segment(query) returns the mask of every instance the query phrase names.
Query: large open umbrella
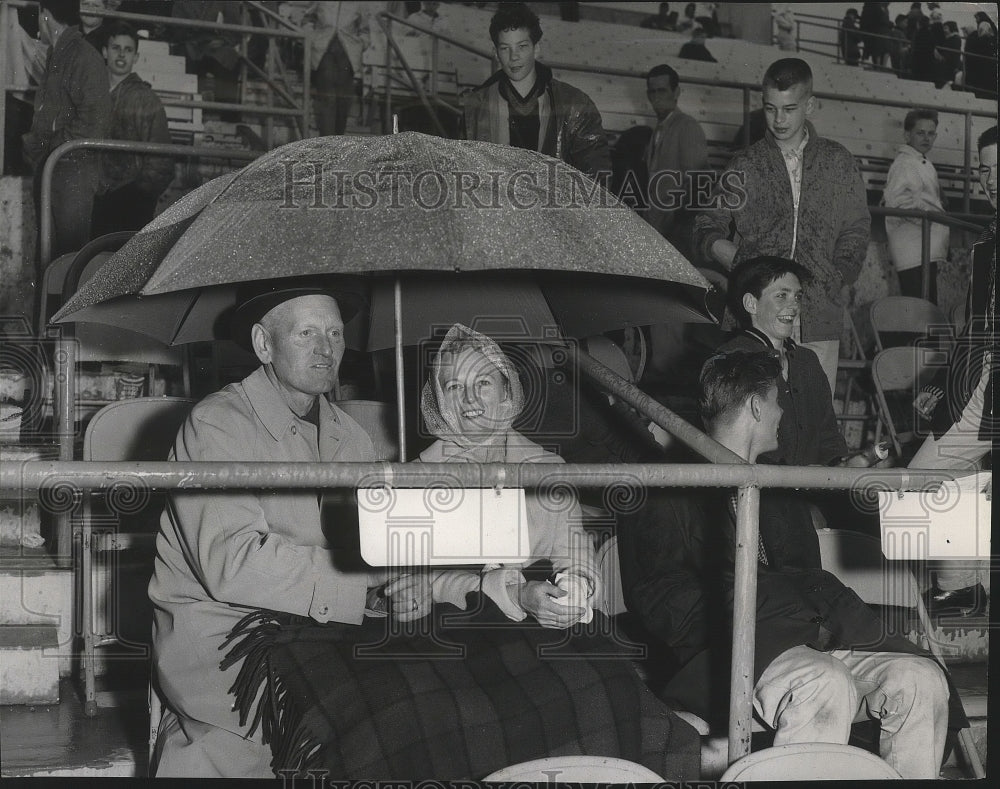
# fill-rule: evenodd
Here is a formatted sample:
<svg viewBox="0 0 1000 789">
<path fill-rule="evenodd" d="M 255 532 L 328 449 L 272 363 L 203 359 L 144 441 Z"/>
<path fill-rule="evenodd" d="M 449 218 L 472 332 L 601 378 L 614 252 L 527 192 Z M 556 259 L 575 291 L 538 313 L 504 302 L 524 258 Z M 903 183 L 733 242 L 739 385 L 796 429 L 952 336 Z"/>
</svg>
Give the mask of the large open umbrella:
<svg viewBox="0 0 1000 789">
<path fill-rule="evenodd" d="M 563 304 L 551 321 L 541 312 L 528 331 L 543 331 L 538 323 L 576 323 L 572 333 L 582 335 L 630 325 L 668 321 L 682 313 L 701 321 L 708 282 L 669 243 L 619 201 L 570 165 L 535 152 L 480 142 L 447 140 L 414 132 L 382 137 L 333 137 L 308 139 L 278 148 L 234 173 L 217 178 L 188 194 L 130 239 L 58 312 L 52 321 L 97 321 L 129 326 L 173 344 L 224 336 L 225 313 L 235 301 L 232 286 L 246 281 L 339 274 L 381 275 L 408 272 L 408 283 L 422 282 L 432 272 L 509 272 L 462 285 L 486 301 L 494 316 L 525 317 L 521 302 L 493 301 L 514 271 L 528 281 L 546 272 L 543 303 L 527 288 L 517 287 L 525 303 Z M 407 292 L 397 277 L 393 295 L 394 339 L 400 361 Z M 472 298 L 444 296 L 450 307 L 432 318 L 443 323 L 456 321 L 455 305 L 473 306 Z M 592 306 L 585 310 L 551 284 L 556 274 Z M 613 299 L 613 287 L 581 278 L 599 273 L 629 284 Z M 642 295 L 645 299 L 643 319 L 623 318 Z M 370 337 L 386 323 L 375 321 L 364 333 Z M 365 347 L 384 347 L 384 340 L 365 340 Z"/>
</svg>

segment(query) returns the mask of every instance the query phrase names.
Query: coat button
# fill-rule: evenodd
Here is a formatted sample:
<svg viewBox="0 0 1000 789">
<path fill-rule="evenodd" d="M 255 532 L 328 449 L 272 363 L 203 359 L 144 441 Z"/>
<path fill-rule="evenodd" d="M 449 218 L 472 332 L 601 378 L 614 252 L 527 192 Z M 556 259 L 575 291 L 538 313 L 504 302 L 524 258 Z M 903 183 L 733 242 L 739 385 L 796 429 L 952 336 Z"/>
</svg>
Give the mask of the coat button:
<svg viewBox="0 0 1000 789">
<path fill-rule="evenodd" d="M 328 612 L 328 606 L 324 605 L 318 608 L 318 613 L 325 616 Z"/>
<path fill-rule="evenodd" d="M 292 435 L 297 435 L 297 427 L 293 425 L 290 431 Z"/>
<path fill-rule="evenodd" d="M 816 624 L 821 624 L 826 621 L 826 618 L 822 616 L 816 616 L 812 618 L 811 617 L 810 622 Z"/>
</svg>

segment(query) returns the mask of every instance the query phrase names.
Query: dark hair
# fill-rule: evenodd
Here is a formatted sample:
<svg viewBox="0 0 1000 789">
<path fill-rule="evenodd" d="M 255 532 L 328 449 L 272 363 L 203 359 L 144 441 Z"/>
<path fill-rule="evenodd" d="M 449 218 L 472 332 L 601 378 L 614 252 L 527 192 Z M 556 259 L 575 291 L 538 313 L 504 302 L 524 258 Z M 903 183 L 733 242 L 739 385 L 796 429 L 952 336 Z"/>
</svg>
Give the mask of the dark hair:
<svg viewBox="0 0 1000 789">
<path fill-rule="evenodd" d="M 943 26 L 945 30 L 955 33 L 958 33 L 959 28 L 957 22 L 950 20 L 944 22 Z"/>
<path fill-rule="evenodd" d="M 134 27 L 125 21 L 119 20 L 114 20 L 104 26 L 106 29 L 104 33 L 105 47 L 112 37 L 123 36 L 129 36 L 134 42 L 138 51 L 139 41 L 139 37 Z"/>
<path fill-rule="evenodd" d="M 39 5 L 41 10 L 48 12 L 55 20 L 64 25 L 74 25 L 80 23 L 79 6 L 79 0 L 40 0 Z"/>
<path fill-rule="evenodd" d="M 730 274 L 727 293 L 730 309 L 742 326 L 749 326 L 752 322 L 751 317 L 743 305 L 744 294 L 750 293 L 759 298 L 766 287 L 779 278 L 789 273 L 795 275 L 804 286 L 814 277 L 805 267 L 793 260 L 775 256 L 761 256 L 743 261 L 734 268 Z"/>
<path fill-rule="evenodd" d="M 699 403 L 700 412 L 704 426 L 709 429 L 718 422 L 730 420 L 749 397 L 756 394 L 764 398 L 776 384 L 781 374 L 781 363 L 775 354 L 765 351 L 749 351 L 736 350 L 717 354 L 709 358 L 702 367 L 699 380 L 701 393 Z"/>
<path fill-rule="evenodd" d="M 904 131 L 911 131 L 919 120 L 930 120 L 937 126 L 939 122 L 939 117 L 937 111 L 926 109 L 915 109 L 908 112 L 904 120 Z"/>
<path fill-rule="evenodd" d="M 995 125 L 988 129 L 979 136 L 977 144 L 980 154 L 984 148 L 993 145 L 997 145 L 998 141 L 998 129 L 997 125 Z"/>
<path fill-rule="evenodd" d="M 898 14 L 893 22 L 898 26 L 902 23 L 906 23 L 908 19 L 907 15 L 903 14 Z"/>
<path fill-rule="evenodd" d="M 490 23 L 489 32 L 494 45 L 498 44 L 499 33 L 509 30 L 527 29 L 533 44 L 538 44 L 543 34 L 540 25 L 539 16 L 524 3 L 500 3 L 497 11 L 493 16 Z"/>
<path fill-rule="evenodd" d="M 647 82 L 654 77 L 664 76 L 668 76 L 671 90 L 676 90 L 679 83 L 679 75 L 672 67 L 667 64 L 658 64 L 651 69 L 646 75 Z"/>
<path fill-rule="evenodd" d="M 771 64 L 766 71 L 762 81 L 763 88 L 773 87 L 780 91 L 787 91 L 794 85 L 800 84 L 804 85 L 810 94 L 812 90 L 813 76 L 808 63 L 800 58 L 782 58 Z"/>
</svg>

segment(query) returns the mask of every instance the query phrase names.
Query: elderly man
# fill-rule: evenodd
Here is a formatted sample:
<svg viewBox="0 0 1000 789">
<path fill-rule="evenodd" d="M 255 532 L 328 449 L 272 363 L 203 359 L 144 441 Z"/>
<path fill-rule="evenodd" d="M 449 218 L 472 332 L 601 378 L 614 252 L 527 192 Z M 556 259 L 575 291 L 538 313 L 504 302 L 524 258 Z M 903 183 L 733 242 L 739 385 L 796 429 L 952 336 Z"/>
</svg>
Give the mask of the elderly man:
<svg viewBox="0 0 1000 789">
<path fill-rule="evenodd" d="M 464 111 L 464 135 L 466 139 L 504 144 L 536 151 L 559 158 L 597 180 L 606 181 L 611 172 L 610 152 L 600 113 L 590 98 L 582 91 L 553 77 L 550 68 L 536 61 L 542 32 L 538 16 L 523 3 L 502 3 L 490 22 L 490 33 L 501 69 L 466 97 Z"/>
<path fill-rule="evenodd" d="M 810 742 L 848 743 L 852 721 L 870 716 L 881 724 L 880 755 L 905 778 L 935 778 L 939 773 L 949 721 L 949 689 L 943 670 L 904 638 L 888 636 L 885 624 L 850 589 L 820 567 L 818 539 L 805 505 L 776 491 L 765 491 L 761 497 L 753 703 L 759 719 L 775 730 L 774 745 Z M 618 517 L 623 587 L 629 611 L 636 614 L 648 632 L 668 646 L 681 669 L 667 683 L 663 695 L 705 718 L 717 718 L 726 711 L 732 626 L 732 583 L 735 552 L 735 495 L 659 489 L 635 512 Z M 778 402 L 779 361 L 769 353 L 734 351 L 709 358 L 701 373 L 701 413 L 711 437 L 753 464 L 761 453 L 775 450 L 782 410 Z M 965 725 L 957 708 L 955 725 Z"/>
<path fill-rule="evenodd" d="M 240 725 L 229 691 L 240 666 L 220 671 L 221 647 L 228 633 L 247 614 L 261 608 L 288 612 L 324 622 L 361 623 L 370 591 L 383 579 L 368 576 L 363 564 L 330 549 L 321 526 L 319 499 L 314 491 L 258 492 L 235 490 L 216 492 L 173 492 L 162 516 L 149 595 L 154 607 L 153 645 L 155 674 L 166 702 L 158 744 L 158 776 L 207 777 L 272 777 L 270 748 Z M 255 292 L 238 307 L 233 323 L 233 338 L 253 351 L 262 365 L 245 379 L 209 396 L 195 407 L 178 434 L 171 458 L 180 461 L 255 461 L 298 462 L 371 461 L 374 457 L 372 441 L 359 425 L 325 398 L 335 385 L 344 348 L 343 321 L 350 318 L 360 300 L 316 287 Z M 383 589 L 390 598 L 403 589 L 408 603 L 400 619 L 426 615 L 430 603 L 404 579 Z"/>
</svg>

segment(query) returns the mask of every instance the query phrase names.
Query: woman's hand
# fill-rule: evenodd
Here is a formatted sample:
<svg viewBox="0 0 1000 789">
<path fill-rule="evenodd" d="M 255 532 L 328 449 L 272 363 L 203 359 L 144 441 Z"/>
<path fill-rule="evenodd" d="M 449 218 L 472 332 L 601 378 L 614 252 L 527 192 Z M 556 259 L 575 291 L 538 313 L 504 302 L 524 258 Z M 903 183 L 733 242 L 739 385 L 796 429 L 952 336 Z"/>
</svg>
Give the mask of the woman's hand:
<svg viewBox="0 0 1000 789">
<path fill-rule="evenodd" d="M 402 575 L 387 583 L 384 588 L 384 594 L 389 598 L 390 604 L 389 608 L 391 616 L 402 622 L 415 621 L 429 614 L 431 610 L 432 598 L 431 576 L 425 572 Z"/>
<path fill-rule="evenodd" d="M 941 397 L 933 392 L 920 391 L 917 395 L 914 401 L 914 407 L 920 417 L 926 419 L 930 419 Z"/>
<path fill-rule="evenodd" d="M 582 607 L 562 605 L 553 599 L 566 596 L 567 592 L 546 581 L 528 581 L 523 584 L 508 587 L 511 596 L 525 611 L 533 616 L 544 628 L 565 629 L 577 623 L 586 613 L 587 609 Z"/>
</svg>

